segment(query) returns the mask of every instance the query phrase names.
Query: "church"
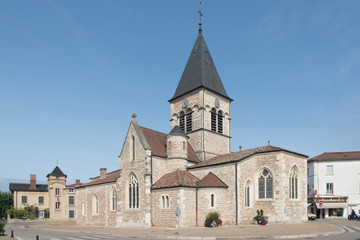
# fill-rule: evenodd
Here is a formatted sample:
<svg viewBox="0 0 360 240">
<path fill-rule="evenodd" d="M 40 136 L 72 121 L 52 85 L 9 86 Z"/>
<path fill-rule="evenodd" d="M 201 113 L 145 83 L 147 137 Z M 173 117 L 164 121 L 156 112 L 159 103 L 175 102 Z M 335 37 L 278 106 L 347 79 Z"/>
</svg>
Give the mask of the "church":
<svg viewBox="0 0 360 240">
<path fill-rule="evenodd" d="M 162 227 L 176 227 L 179 221 L 180 227 L 204 226 L 206 215 L 211 212 L 219 213 L 224 225 L 234 225 L 251 223 L 258 210 L 262 209 L 269 222 L 300 222 L 307 221 L 307 156 L 303 154 L 268 144 L 256 148 L 231 152 L 230 148 L 231 132 L 231 99 L 227 93 L 205 42 L 200 24 L 197 37 L 189 58 L 174 94 L 170 101 L 170 116 L 171 132 L 163 133 L 140 125 L 134 113 L 129 125 L 119 158 L 121 169 L 108 173 L 105 168 L 101 168 L 99 176 L 90 179 L 90 181 L 76 188 L 76 219 L 78 224 L 94 224 L 107 226 Z M 179 219 L 175 214 L 177 207 L 180 211 Z"/>
</svg>

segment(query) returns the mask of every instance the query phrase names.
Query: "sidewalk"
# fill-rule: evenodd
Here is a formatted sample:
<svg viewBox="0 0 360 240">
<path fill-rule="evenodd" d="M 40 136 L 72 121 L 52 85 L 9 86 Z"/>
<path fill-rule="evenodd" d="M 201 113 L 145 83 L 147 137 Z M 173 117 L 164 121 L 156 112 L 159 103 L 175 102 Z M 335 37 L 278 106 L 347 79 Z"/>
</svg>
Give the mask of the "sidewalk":
<svg viewBox="0 0 360 240">
<path fill-rule="evenodd" d="M 341 233 L 343 230 L 333 225 L 319 222 L 312 222 L 293 224 L 270 224 L 266 226 L 250 225 L 226 226 L 215 228 L 196 227 L 180 229 L 180 235 L 177 236 L 177 228 L 161 228 L 157 227 L 147 228 L 120 228 L 99 226 L 87 225 L 80 225 L 65 223 L 53 223 L 29 224 L 28 226 L 33 229 L 68 231 L 72 232 L 76 231 L 89 233 L 104 234 L 109 234 L 121 237 L 142 237 L 153 238 L 188 239 L 198 240 L 202 239 L 211 240 L 227 239 L 228 238 L 232 239 L 267 238 L 281 239 L 288 238 L 311 237 L 323 236 Z"/>
</svg>

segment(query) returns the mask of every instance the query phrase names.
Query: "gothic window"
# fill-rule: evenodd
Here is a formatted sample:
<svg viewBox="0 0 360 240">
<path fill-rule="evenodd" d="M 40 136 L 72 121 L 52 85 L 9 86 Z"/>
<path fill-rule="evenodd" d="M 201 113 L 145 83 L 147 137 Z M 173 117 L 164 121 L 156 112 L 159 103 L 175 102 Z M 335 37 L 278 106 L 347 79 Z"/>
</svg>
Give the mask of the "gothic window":
<svg viewBox="0 0 360 240">
<path fill-rule="evenodd" d="M 247 181 L 245 188 L 245 196 L 244 194 L 245 198 L 245 207 L 250 207 L 250 181 Z"/>
<path fill-rule="evenodd" d="M 220 109 L 217 116 L 218 118 L 218 123 L 217 121 L 218 125 L 218 133 L 223 133 L 223 113 Z"/>
<path fill-rule="evenodd" d="M 92 212 L 95 216 L 95 214 L 99 214 L 99 203 L 98 198 L 96 194 L 94 194 L 93 197 L 93 212 Z"/>
<path fill-rule="evenodd" d="M 139 187 L 138 180 L 134 174 L 132 174 L 130 178 L 129 187 L 129 208 L 139 208 Z"/>
<path fill-rule="evenodd" d="M 112 191 L 111 204 L 111 209 L 112 211 L 116 211 L 117 209 L 117 194 L 115 189 L 113 187 Z"/>
<path fill-rule="evenodd" d="M 289 195 L 290 199 L 297 199 L 298 197 L 298 172 L 295 166 L 291 169 L 289 180 Z"/>
<path fill-rule="evenodd" d="M 170 204 L 169 200 L 169 196 L 166 196 L 166 207 L 169 208 Z"/>
<path fill-rule="evenodd" d="M 267 169 L 264 169 L 261 173 L 258 180 L 259 184 L 259 199 L 269 199 L 273 198 L 273 182 L 272 177 L 270 173 Z"/>
<path fill-rule="evenodd" d="M 188 132 L 192 131 L 192 112 L 191 108 L 188 108 L 186 111 L 186 132 Z"/>
<path fill-rule="evenodd" d="M 181 111 L 180 114 L 179 122 L 179 126 L 185 133 L 185 115 L 184 111 Z"/>
<path fill-rule="evenodd" d="M 217 109 L 213 108 L 211 110 L 211 130 L 216 132 L 216 124 L 217 126 L 216 119 L 216 110 Z"/>
</svg>

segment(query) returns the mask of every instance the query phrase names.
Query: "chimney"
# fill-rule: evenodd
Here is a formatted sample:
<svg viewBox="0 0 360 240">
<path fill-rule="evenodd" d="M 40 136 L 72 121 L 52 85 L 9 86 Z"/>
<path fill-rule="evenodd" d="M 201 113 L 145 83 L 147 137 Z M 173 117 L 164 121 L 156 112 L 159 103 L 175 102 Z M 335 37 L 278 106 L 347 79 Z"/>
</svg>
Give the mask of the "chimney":
<svg viewBox="0 0 360 240">
<path fill-rule="evenodd" d="M 80 186 L 80 184 L 81 184 L 79 179 L 76 179 L 76 187 Z"/>
<path fill-rule="evenodd" d="M 30 189 L 36 189 L 36 174 L 30 174 Z"/>
<path fill-rule="evenodd" d="M 100 179 L 102 179 L 106 178 L 107 170 L 107 168 L 100 168 Z"/>
</svg>

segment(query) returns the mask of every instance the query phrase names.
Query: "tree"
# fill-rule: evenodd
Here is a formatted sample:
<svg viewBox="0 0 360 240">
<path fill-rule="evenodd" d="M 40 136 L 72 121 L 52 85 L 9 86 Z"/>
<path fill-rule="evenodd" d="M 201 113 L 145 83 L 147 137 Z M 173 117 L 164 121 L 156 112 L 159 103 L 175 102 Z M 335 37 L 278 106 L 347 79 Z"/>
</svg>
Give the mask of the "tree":
<svg viewBox="0 0 360 240">
<path fill-rule="evenodd" d="M 13 194 L 9 192 L 1 192 L 0 190 L 0 219 L 5 218 L 6 218 L 6 211 L 12 207 L 13 205 Z"/>
</svg>

